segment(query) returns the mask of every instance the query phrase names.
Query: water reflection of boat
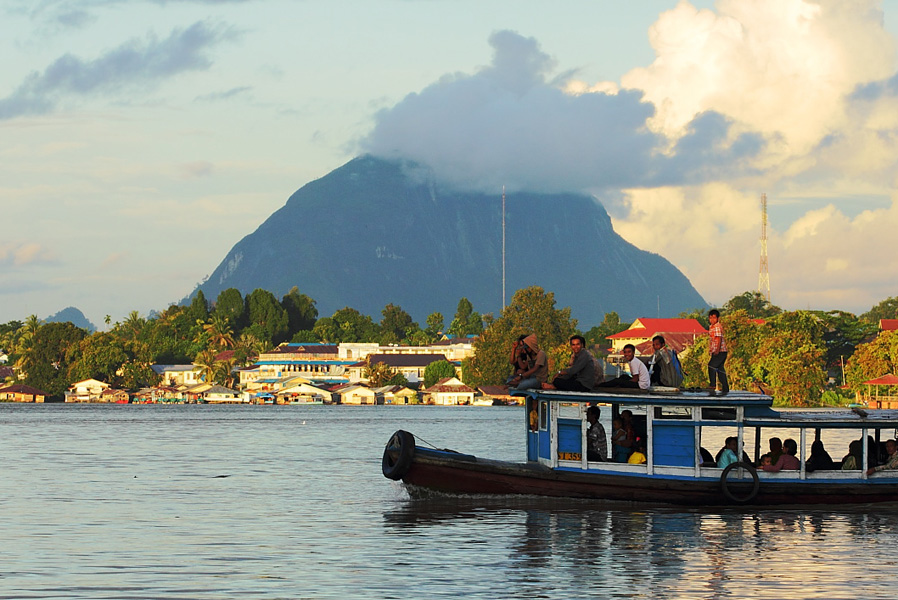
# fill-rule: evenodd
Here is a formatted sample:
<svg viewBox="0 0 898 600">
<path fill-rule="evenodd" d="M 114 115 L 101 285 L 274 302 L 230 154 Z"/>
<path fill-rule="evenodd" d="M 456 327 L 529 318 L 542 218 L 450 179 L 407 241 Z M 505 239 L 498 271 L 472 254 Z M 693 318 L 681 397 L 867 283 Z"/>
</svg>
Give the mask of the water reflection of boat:
<svg viewBox="0 0 898 600">
<path fill-rule="evenodd" d="M 866 469 L 815 471 L 805 468 L 809 443 L 827 433 L 850 431 L 854 436 L 871 442 L 863 445 L 861 465 L 878 464 L 881 432 L 893 435 L 898 425 L 898 410 L 870 410 L 862 414 L 848 410 L 807 411 L 774 411 L 771 397 L 747 392 L 732 392 L 723 399 L 696 393 L 584 393 L 532 390 L 522 393 L 527 396 L 527 413 L 535 410 L 535 427 L 531 430 L 529 413 L 521 423 L 526 440 L 527 462 L 519 463 L 491 460 L 449 450 L 420 447 L 411 433 L 399 430 L 390 439 L 384 451 L 382 469 L 386 477 L 404 482 L 413 497 L 441 494 L 527 495 L 592 499 L 613 502 L 708 506 L 732 504 L 790 505 L 795 504 L 839 505 L 898 501 L 898 471 L 882 471 L 868 476 Z M 738 457 L 752 433 L 757 462 L 762 434 L 774 436 L 784 431 L 798 431 L 800 469 L 775 473 L 760 471 L 744 459 L 722 470 L 701 459 L 702 434 L 709 431 L 738 438 Z M 634 424 L 646 442 L 646 465 L 623 464 L 588 460 L 586 408 L 593 403 L 617 416 L 625 408 L 634 414 Z"/>
</svg>

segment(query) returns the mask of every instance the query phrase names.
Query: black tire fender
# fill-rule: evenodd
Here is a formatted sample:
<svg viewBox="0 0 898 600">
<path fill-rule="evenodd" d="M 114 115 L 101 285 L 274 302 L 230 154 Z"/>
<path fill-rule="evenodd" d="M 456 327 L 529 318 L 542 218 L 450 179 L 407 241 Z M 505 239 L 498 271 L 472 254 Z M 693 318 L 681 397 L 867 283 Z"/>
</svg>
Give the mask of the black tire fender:
<svg viewBox="0 0 898 600">
<path fill-rule="evenodd" d="M 414 435 L 404 430 L 397 430 L 391 437 L 387 443 L 384 450 L 382 460 L 382 471 L 384 476 L 393 480 L 400 480 L 408 471 L 411 465 L 415 452 L 416 445 Z"/>
<path fill-rule="evenodd" d="M 760 483 L 759 477 L 755 467 L 748 463 L 739 461 L 728 465 L 723 471 L 720 478 L 721 491 L 726 499 L 732 503 L 741 504 L 746 504 L 755 499 L 759 491 Z M 728 478 L 729 472 L 736 468 L 740 468 L 745 470 L 751 475 L 752 481 L 751 487 L 747 494 L 738 495 L 731 490 Z"/>
</svg>

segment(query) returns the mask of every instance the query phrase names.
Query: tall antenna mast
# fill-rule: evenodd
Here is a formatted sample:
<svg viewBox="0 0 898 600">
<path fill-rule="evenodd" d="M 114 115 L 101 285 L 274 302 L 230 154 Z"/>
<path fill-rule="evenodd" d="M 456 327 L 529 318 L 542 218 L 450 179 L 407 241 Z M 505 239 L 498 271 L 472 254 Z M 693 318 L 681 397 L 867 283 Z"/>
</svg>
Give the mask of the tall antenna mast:
<svg viewBox="0 0 898 600">
<path fill-rule="evenodd" d="M 770 287 L 768 261 L 767 242 L 767 200 L 766 193 L 762 193 L 760 198 L 761 204 L 761 237 L 760 235 L 761 247 L 758 292 L 764 295 L 767 301 L 770 302 Z"/>
<path fill-rule="evenodd" d="M 505 211 L 505 204 L 506 200 L 505 193 L 505 187 L 503 184 L 502 193 L 502 309 L 506 308 L 506 234 Z"/>
</svg>

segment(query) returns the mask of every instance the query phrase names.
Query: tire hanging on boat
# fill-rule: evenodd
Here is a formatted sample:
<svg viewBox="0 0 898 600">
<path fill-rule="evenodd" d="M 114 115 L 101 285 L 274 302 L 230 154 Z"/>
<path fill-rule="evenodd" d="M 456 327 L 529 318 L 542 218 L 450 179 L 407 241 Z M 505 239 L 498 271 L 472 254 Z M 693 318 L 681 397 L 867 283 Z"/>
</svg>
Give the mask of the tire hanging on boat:
<svg viewBox="0 0 898 600">
<path fill-rule="evenodd" d="M 384 476 L 393 480 L 400 480 L 408 471 L 411 465 L 413 457 L 415 453 L 415 438 L 413 434 L 403 430 L 397 430 L 391 437 L 385 447 L 382 459 L 382 471 Z"/>
<path fill-rule="evenodd" d="M 721 490 L 726 499 L 733 503 L 740 504 L 745 504 L 751 502 L 757 495 L 759 490 L 760 482 L 756 469 L 751 464 L 743 462 L 736 462 L 730 464 L 723 469 L 720 479 Z M 737 495 L 730 489 L 730 485 L 728 481 L 728 474 L 735 468 L 741 468 L 746 470 L 751 475 L 752 479 L 751 487 L 747 494 L 741 495 Z"/>
</svg>

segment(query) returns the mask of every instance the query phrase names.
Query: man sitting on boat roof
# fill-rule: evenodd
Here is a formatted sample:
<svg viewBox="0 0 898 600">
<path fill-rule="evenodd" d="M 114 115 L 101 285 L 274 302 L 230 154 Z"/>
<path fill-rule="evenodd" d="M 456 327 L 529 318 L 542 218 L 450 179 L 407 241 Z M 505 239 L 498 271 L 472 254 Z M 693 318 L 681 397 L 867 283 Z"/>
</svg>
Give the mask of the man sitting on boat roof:
<svg viewBox="0 0 898 600">
<path fill-rule="evenodd" d="M 551 384 L 547 383 L 542 384 L 542 388 L 550 390 L 554 389 L 567 391 L 590 392 L 595 381 L 594 362 L 591 355 L 585 348 L 585 339 L 579 335 L 573 335 L 569 341 L 572 353 L 570 365 L 565 369 L 561 370 L 553 380 Z"/>
<path fill-rule="evenodd" d="M 630 375 L 622 375 L 614 379 L 603 382 L 597 387 L 608 387 L 642 389 L 648 389 L 650 385 L 650 377 L 648 369 L 645 364 L 639 359 L 635 357 L 635 346 L 632 344 L 626 344 L 623 349 L 623 354 L 624 358 L 628 363 L 630 371 Z"/>
<path fill-rule="evenodd" d="M 512 387 L 519 390 L 540 388 L 542 384 L 546 382 L 548 373 L 548 366 L 546 353 L 540 349 L 535 334 L 531 334 L 521 339 L 521 343 L 528 358 L 527 368 L 519 374 L 520 379 L 516 383 L 513 382 Z"/>
</svg>

